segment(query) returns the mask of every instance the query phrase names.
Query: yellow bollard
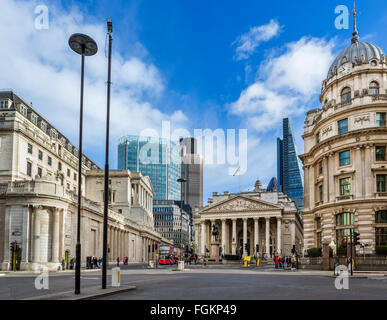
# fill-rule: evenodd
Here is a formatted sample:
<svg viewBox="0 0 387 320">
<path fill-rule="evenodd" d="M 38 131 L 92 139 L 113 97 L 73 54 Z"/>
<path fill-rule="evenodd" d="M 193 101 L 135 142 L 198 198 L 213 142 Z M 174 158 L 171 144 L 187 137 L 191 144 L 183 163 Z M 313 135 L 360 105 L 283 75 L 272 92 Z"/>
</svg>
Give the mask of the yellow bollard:
<svg viewBox="0 0 387 320">
<path fill-rule="evenodd" d="M 246 260 L 245 259 L 243 267 L 246 268 L 248 267 L 248 261 Z"/>
<path fill-rule="evenodd" d="M 260 263 L 260 259 L 257 259 L 257 263 L 256 266 L 259 267 Z"/>
</svg>

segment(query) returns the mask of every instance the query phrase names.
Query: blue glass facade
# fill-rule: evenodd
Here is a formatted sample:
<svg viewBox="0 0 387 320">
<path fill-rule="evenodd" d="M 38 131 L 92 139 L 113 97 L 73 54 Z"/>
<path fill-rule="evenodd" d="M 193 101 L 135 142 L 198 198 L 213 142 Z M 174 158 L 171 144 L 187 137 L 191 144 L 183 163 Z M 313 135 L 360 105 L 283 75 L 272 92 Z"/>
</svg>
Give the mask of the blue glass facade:
<svg viewBox="0 0 387 320">
<path fill-rule="evenodd" d="M 179 144 L 160 138 L 133 136 L 125 136 L 120 139 L 118 145 L 118 169 L 127 169 L 131 171 L 140 172 L 144 176 L 149 176 L 154 190 L 154 200 L 181 200 L 181 187 L 177 179 L 181 177 L 181 156 Z"/>
<path fill-rule="evenodd" d="M 301 173 L 301 168 L 297 156 L 295 145 L 290 126 L 289 119 L 285 118 L 283 121 L 283 140 L 277 138 L 277 172 L 278 190 L 288 195 L 296 204 L 302 212 L 304 208 L 304 191 Z"/>
</svg>

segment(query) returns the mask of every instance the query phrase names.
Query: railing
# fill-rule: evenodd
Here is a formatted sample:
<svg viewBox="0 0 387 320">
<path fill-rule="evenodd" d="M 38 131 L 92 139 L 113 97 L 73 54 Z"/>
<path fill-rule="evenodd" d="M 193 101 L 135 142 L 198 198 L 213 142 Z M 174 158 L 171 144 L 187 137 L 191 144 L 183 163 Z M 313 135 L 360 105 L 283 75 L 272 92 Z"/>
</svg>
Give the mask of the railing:
<svg viewBox="0 0 387 320">
<path fill-rule="evenodd" d="M 376 194 L 375 192 L 375 197 L 387 197 L 387 192 L 377 192 Z"/>
<path fill-rule="evenodd" d="M 353 199 L 353 195 L 342 195 L 344 196 L 340 196 L 336 197 L 337 202 L 338 201 L 347 200 L 351 200 Z"/>
</svg>

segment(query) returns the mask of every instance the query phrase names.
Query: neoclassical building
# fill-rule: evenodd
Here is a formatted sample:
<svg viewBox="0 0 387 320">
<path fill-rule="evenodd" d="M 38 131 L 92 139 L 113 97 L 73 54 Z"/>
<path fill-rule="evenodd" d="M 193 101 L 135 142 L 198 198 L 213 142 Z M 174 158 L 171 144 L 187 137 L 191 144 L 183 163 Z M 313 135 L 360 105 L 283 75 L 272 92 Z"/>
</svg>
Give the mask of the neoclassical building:
<svg viewBox="0 0 387 320">
<path fill-rule="evenodd" d="M 55 128 L 17 95 L 10 91 L 0 92 L 0 265 L 2 270 L 9 270 L 11 263 L 11 243 L 15 244 L 19 247 L 17 259 L 21 270 L 36 269 L 43 265 L 51 269 L 56 269 L 63 258 L 68 263 L 75 255 L 77 220 L 78 150 Z M 129 262 L 146 262 L 155 257 L 155 242 L 171 243 L 155 231 L 152 211 L 153 189 L 149 178 L 128 170 L 111 170 L 109 183 L 108 258 L 113 262 L 117 258 L 129 257 Z M 86 263 L 86 256 L 102 256 L 104 173 L 94 162 L 82 155 L 82 198 L 81 227 L 82 265 Z"/>
<path fill-rule="evenodd" d="M 235 194 L 227 192 L 223 194 L 213 193 L 213 197 L 208 200 L 208 205 L 194 213 L 195 240 L 196 250 L 202 257 L 210 249 L 212 238 L 211 231 L 214 224 L 218 224 L 220 245 L 224 254 L 254 255 L 258 252 L 261 256 L 271 257 L 275 255 L 291 255 L 293 245 L 300 255 L 303 249 L 303 230 L 300 212 L 295 204 L 287 195 L 277 192 L 276 189 L 267 192 L 257 180 L 254 191 Z"/>
<path fill-rule="evenodd" d="M 300 156 L 304 166 L 305 207 L 304 212 L 304 240 L 306 249 L 333 243 L 338 246 L 344 246 L 351 229 L 360 233 L 360 243 L 369 245 L 364 249 L 366 253 L 375 253 L 375 245 L 387 245 L 387 194 L 386 189 L 387 167 L 387 156 L 386 152 L 387 142 L 386 114 L 387 110 L 387 59 L 382 49 L 372 43 L 360 42 L 356 26 L 356 12 L 353 37 L 350 45 L 341 52 L 329 68 L 327 78 L 323 81 L 320 99 L 322 107 L 307 112 L 304 131 L 304 154 Z M 358 245 L 357 250 L 363 252 Z"/>
</svg>

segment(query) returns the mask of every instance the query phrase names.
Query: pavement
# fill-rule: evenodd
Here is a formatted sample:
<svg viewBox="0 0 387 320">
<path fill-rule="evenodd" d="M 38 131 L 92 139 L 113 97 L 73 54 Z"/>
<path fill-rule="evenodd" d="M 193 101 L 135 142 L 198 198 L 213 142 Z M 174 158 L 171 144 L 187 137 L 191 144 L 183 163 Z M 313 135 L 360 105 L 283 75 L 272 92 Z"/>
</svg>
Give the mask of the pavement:
<svg viewBox="0 0 387 320">
<path fill-rule="evenodd" d="M 349 290 L 336 290 L 335 285 L 335 280 L 331 271 L 300 270 L 296 271 L 286 270 L 277 270 L 270 266 L 255 268 L 242 268 L 238 266 L 219 266 L 187 265 L 185 270 L 181 272 L 172 271 L 177 266 L 161 266 L 157 269 L 150 269 L 143 265 L 141 266 L 122 266 L 121 271 L 121 288 L 132 288 L 126 291 L 108 291 L 109 295 L 97 296 L 101 291 L 101 270 L 82 270 L 81 277 L 81 299 L 128 300 L 237 300 L 298 299 L 302 300 L 319 299 L 339 300 L 344 299 L 372 299 L 387 300 L 387 272 L 355 272 L 354 276 L 349 278 Z M 35 286 L 37 274 L 31 273 L 22 273 L 6 274 L 0 277 L 0 299 L 42 299 L 70 299 L 73 294 L 75 280 L 74 272 L 62 272 L 49 273 L 49 289 L 37 290 Z M 107 287 L 111 286 L 110 270 L 108 270 L 108 278 Z"/>
</svg>

